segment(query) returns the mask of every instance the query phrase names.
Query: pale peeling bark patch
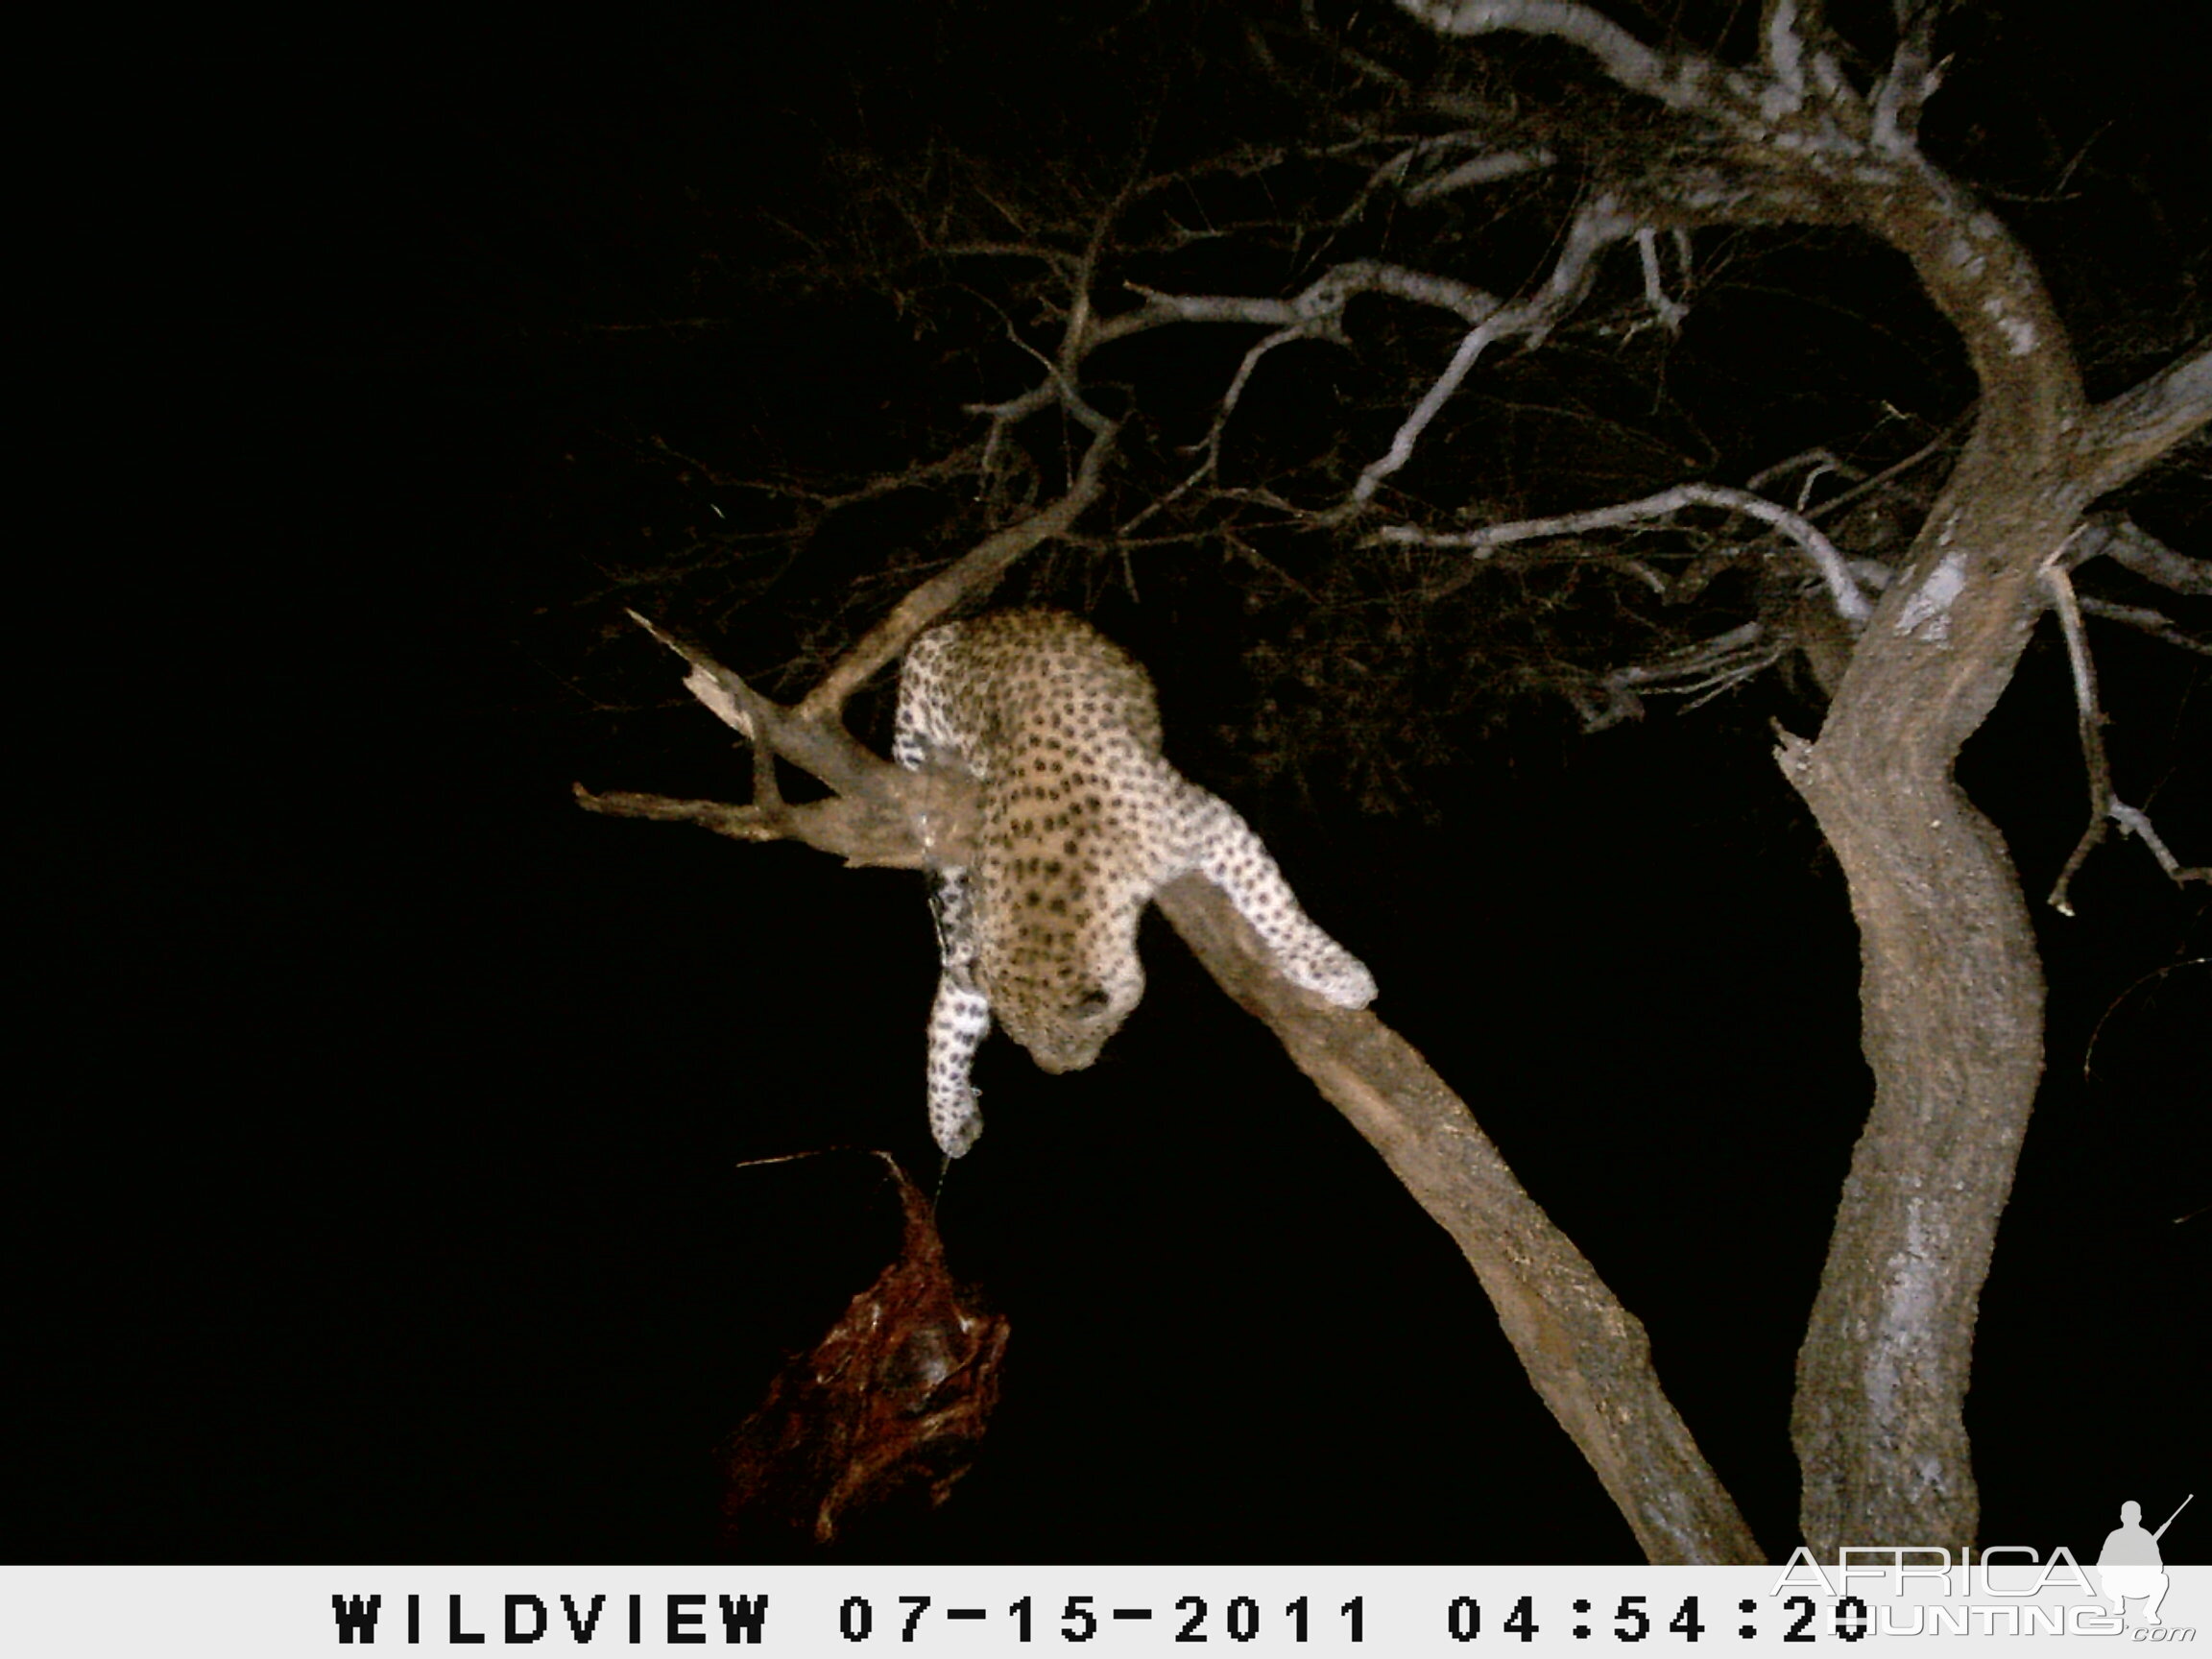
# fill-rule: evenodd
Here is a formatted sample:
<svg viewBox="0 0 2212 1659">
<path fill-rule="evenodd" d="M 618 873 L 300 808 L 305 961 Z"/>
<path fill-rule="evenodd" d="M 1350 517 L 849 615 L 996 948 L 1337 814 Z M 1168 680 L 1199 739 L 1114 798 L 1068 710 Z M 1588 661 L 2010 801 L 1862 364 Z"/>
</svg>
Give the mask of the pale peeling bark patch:
<svg viewBox="0 0 2212 1659">
<path fill-rule="evenodd" d="M 1966 559 L 1961 549 L 1954 548 L 1945 553 L 1917 589 L 1907 596 L 1892 625 L 1898 635 L 1916 635 L 1932 643 L 1944 644 L 1949 638 L 1949 611 L 1966 587 Z"/>
<path fill-rule="evenodd" d="M 1917 1368 L 1935 1315 L 1941 1308 L 1925 1207 L 1917 1196 L 1906 1200 L 1906 1241 L 1891 1258 L 1883 1297 L 1879 1330 L 1871 1351 L 1868 1390 L 1879 1416 L 1887 1420 L 1894 1414 L 1901 1393 L 1902 1372 Z"/>
<path fill-rule="evenodd" d="M 2015 357 L 2024 356 L 2034 350 L 2038 343 L 2037 333 L 2032 322 L 2011 313 L 2001 296 L 1993 295 L 1984 301 L 1984 309 L 2009 344 L 2010 354 Z"/>
</svg>

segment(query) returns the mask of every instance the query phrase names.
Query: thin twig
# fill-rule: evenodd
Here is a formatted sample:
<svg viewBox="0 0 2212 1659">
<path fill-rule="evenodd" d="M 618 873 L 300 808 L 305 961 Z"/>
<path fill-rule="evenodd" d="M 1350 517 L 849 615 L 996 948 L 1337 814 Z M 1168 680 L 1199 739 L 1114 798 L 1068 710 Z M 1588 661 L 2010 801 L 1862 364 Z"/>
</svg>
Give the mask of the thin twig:
<svg viewBox="0 0 2212 1659">
<path fill-rule="evenodd" d="M 2161 613 L 2153 609 L 2123 605 L 2087 595 L 2080 595 L 2079 602 L 2084 614 L 2121 623 L 2137 629 L 2165 643 L 2201 655 L 2212 656 L 2212 642 L 2186 633 Z"/>
<path fill-rule="evenodd" d="M 1386 452 L 1363 468 L 1348 498 L 1354 506 L 1369 501 L 1382 481 L 1408 463 L 1423 433 L 1463 382 L 1485 349 L 1497 341 L 1526 334 L 1535 344 L 1581 301 L 1594 279 L 1598 254 L 1638 228 L 1638 222 L 1608 193 L 1586 203 L 1570 225 L 1564 246 L 1543 288 L 1531 300 L 1504 307 L 1481 319 L 1463 338 L 1446 367 L 1395 433 Z"/>
<path fill-rule="evenodd" d="M 2177 884 L 2198 881 L 2212 882 L 2212 866 L 2182 866 L 2156 833 L 2147 814 L 2136 808 L 2116 801 L 2110 809 L 2112 818 L 2122 826 L 2124 831 L 2143 840 L 2166 875 Z"/>
<path fill-rule="evenodd" d="M 1970 427 L 1975 412 L 1970 411 L 1940 432 L 1918 450 L 1810 510 L 1809 516 L 1818 517 L 1829 516 L 1885 486 L 1901 475 L 1915 469 L 1960 441 L 1962 433 Z"/>
</svg>

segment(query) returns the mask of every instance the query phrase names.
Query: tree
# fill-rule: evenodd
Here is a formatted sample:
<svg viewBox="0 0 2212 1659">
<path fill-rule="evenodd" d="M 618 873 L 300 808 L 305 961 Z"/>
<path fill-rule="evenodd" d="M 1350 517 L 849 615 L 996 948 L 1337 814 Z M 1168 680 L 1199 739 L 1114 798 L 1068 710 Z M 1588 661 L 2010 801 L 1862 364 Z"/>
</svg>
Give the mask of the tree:
<svg viewBox="0 0 2212 1659">
<path fill-rule="evenodd" d="M 829 609 L 882 612 L 795 703 L 779 708 L 690 645 L 693 691 L 756 744 L 752 806 L 586 796 L 595 808 L 693 820 L 745 839 L 795 837 L 865 862 L 922 863 L 916 813 L 958 816 L 960 803 L 879 761 L 845 731 L 845 704 L 925 626 L 995 591 L 1016 563 L 1056 544 L 1135 582 L 1133 560 L 1160 546 L 1228 548 L 1267 592 L 1307 595 L 1306 639 L 1254 652 L 1322 693 L 1280 716 L 1284 749 L 1345 744 L 1382 780 L 1420 659 L 1465 644 L 1446 601 L 1491 569 L 1521 573 L 1522 594 L 1483 624 L 1499 681 L 1564 696 L 1599 728 L 1659 692 L 1715 693 L 1799 653 L 1832 693 L 1814 737 L 1782 732 L 1776 758 L 1844 868 L 1863 945 L 1862 1038 L 1875 1085 L 1799 1363 L 1793 1426 L 1809 1544 L 1972 1538 L 1979 1509 L 1962 1415 L 1979 1298 L 2042 1067 L 2043 985 L 2022 883 L 1997 830 L 1957 785 L 1954 763 L 2005 689 L 2042 613 L 2056 612 L 2074 662 L 2092 815 L 2069 877 L 2112 822 L 2144 841 L 2177 882 L 2203 880 L 2111 786 L 2074 571 L 2103 556 L 2183 594 L 2212 591 L 2208 572 L 2104 503 L 2185 445 L 2212 416 L 2212 354 L 2199 316 L 2128 347 L 2139 372 L 2116 394 L 2096 399 L 2041 269 L 2004 218 L 1935 159 L 1920 129 L 1942 82 L 1946 6 L 1901 4 L 1887 20 L 1781 2 L 1710 50 L 1572 0 L 1401 0 L 1407 20 L 1247 31 L 1252 75 L 1227 96 L 1238 141 L 1207 149 L 1155 109 L 1139 162 L 1114 179 L 953 151 L 845 157 L 844 224 L 785 269 L 810 284 L 874 284 L 947 348 L 980 427 L 837 490 L 779 480 L 736 531 L 750 561 L 662 565 L 657 614 L 707 581 L 742 599 L 772 547 L 811 547 L 840 517 L 888 504 L 969 550 L 941 567 L 881 564 Z M 1659 441 L 1603 445 L 1602 461 L 1651 487 L 1609 493 L 1555 472 L 1526 486 L 1455 416 L 1483 375 L 1510 373 L 1551 404 L 1622 420 L 1590 358 L 1534 368 L 1578 326 L 1611 331 L 1623 364 L 1658 372 L 1718 265 L 1756 257 L 1762 236 L 1815 226 L 1814 263 L 1892 250 L 1963 356 L 1972 383 L 1959 421 L 1885 455 L 1886 433 L 1842 445 L 1885 464 L 1853 473 L 1833 455 L 1766 456 L 1740 487 L 1690 476 Z M 1376 1016 L 1319 1009 L 1284 984 L 1210 890 L 1183 885 L 1162 902 L 1193 950 L 1358 1126 L 1470 1258 L 1534 1381 L 1655 1560 L 1748 1560 L 1757 1548 L 1655 1382 L 1641 1330 L 1514 1181 L 1456 1097 Z M 1310 343 L 1354 348 L 1365 372 L 1336 384 L 1282 363 Z M 2103 613 L 2202 651 L 2156 609 L 2095 600 Z M 785 805 L 772 755 L 828 783 L 829 801 Z M 661 447 L 688 477 L 740 490 L 747 478 Z M 1527 277 L 1495 293 L 1461 273 L 1519 260 Z M 1258 327 L 1240 351 L 1169 342 Z M 1376 673 L 1371 649 L 1400 640 L 1413 661 Z M 1875 511 L 1911 515 L 1910 534 L 1884 543 Z"/>
</svg>

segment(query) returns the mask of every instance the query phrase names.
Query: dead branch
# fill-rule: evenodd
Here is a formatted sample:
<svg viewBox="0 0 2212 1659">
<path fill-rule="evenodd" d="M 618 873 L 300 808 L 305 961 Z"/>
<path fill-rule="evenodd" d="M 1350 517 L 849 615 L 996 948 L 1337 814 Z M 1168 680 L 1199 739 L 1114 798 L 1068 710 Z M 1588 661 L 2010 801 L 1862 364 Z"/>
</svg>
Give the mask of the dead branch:
<svg viewBox="0 0 2212 1659">
<path fill-rule="evenodd" d="M 925 868 L 933 856 L 951 862 L 967 854 L 973 816 L 972 792 L 956 781 L 907 774 L 920 781 L 908 788 L 928 790 L 890 805 L 863 798 L 836 797 L 783 807 L 780 813 L 764 812 L 758 805 L 684 799 L 622 790 L 595 794 L 580 783 L 572 784 L 573 797 L 583 809 L 603 815 L 693 824 L 733 839 L 755 842 L 790 839 L 838 856 L 852 867 Z M 915 826 L 926 816 L 934 829 L 926 844 Z"/>
<path fill-rule="evenodd" d="M 843 857 L 850 866 L 925 867 L 933 862 L 959 862 L 969 845 L 974 819 L 973 793 L 962 781 L 938 772 L 910 772 L 881 760 L 850 735 L 838 710 L 813 719 L 767 701 L 703 649 L 677 637 L 633 610 L 632 618 L 691 665 L 684 685 L 703 706 L 749 741 L 756 799 L 744 805 L 629 792 L 592 793 L 580 782 L 571 785 L 579 806 L 600 814 L 695 824 L 732 838 L 755 842 L 792 839 Z M 775 759 L 780 756 L 802 767 L 835 791 L 828 800 L 793 805 L 783 800 L 776 780 Z"/>
<path fill-rule="evenodd" d="M 1671 332 L 1678 331 L 1689 313 L 1688 305 L 1674 300 L 1666 293 L 1657 248 L 1657 231 L 1652 226 L 1640 227 L 1635 234 L 1644 284 L 1645 300 L 1662 325 Z M 1677 251 L 1681 251 L 1683 231 L 1675 230 Z M 1681 260 L 1687 276 L 1689 261 L 1686 257 Z"/>
<path fill-rule="evenodd" d="M 2081 612 L 2062 560 L 2054 560 L 2044 574 L 2067 646 L 2077 701 L 2078 722 L 2090 795 L 2090 822 L 2062 869 L 2047 902 L 2066 916 L 2076 915 L 2068 896 L 2071 880 L 2105 833 L 2107 823 L 2119 823 L 2125 832 L 2142 839 L 2168 877 L 2177 884 L 2212 880 L 2212 867 L 2182 867 L 2159 837 L 2146 813 L 2117 799 L 2112 791 L 2108 757 L 2101 736 L 2104 718 L 2098 700 L 2093 658 L 2088 648 Z"/>
</svg>

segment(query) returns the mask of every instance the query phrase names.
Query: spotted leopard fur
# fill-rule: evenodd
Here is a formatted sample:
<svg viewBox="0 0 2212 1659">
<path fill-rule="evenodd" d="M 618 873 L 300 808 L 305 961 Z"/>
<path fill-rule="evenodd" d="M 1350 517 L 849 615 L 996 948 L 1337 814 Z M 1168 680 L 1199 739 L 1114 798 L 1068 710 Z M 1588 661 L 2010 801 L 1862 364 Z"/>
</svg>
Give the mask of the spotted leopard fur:
<svg viewBox="0 0 2212 1659">
<path fill-rule="evenodd" d="M 1141 999 L 1144 981 L 1135 944 L 1141 911 L 1165 883 L 1195 871 L 1220 886 L 1272 951 L 1287 978 L 1343 1007 L 1363 1007 L 1377 993 L 1370 971 L 1307 918 L 1265 846 L 1229 805 L 1180 776 L 1163 757 L 1156 695 L 1143 668 L 1087 623 L 1056 610 L 1005 611 L 933 629 L 914 641 L 902 666 L 893 757 L 905 768 L 956 764 L 979 781 L 982 799 L 974 864 L 931 873 L 943 973 L 929 1024 L 927 1089 L 931 1133 L 948 1157 L 964 1155 L 982 1132 L 970 1067 L 993 1019 L 1049 1073 L 1088 1068 Z"/>
</svg>

